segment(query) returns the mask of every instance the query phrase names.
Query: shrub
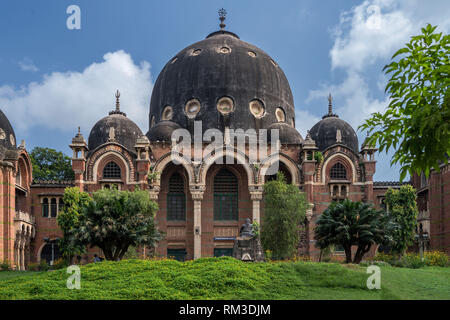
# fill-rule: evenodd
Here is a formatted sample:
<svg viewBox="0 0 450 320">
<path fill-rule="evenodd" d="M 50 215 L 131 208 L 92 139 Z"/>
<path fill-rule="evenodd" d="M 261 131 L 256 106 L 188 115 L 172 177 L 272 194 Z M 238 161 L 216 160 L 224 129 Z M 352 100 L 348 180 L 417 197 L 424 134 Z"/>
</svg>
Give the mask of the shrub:
<svg viewBox="0 0 450 320">
<path fill-rule="evenodd" d="M 444 253 L 440 251 L 433 251 L 431 252 L 425 252 L 424 257 L 424 261 L 427 266 L 436 266 L 445 267 L 449 265 L 449 257 Z"/>
<path fill-rule="evenodd" d="M 391 264 L 392 264 L 395 259 L 392 255 L 380 252 L 378 253 L 377 253 L 373 259 L 373 261 L 378 261 L 385 262 Z"/>
<path fill-rule="evenodd" d="M 400 261 L 403 267 L 412 268 L 414 269 L 423 267 L 426 264 L 422 260 L 418 254 L 412 253 L 407 253 L 402 257 Z"/>
<path fill-rule="evenodd" d="M 12 270 L 10 264 L 8 260 L 3 261 L 5 262 L 0 263 L 0 271 L 8 271 Z"/>
<path fill-rule="evenodd" d="M 52 269 L 55 270 L 62 269 L 68 266 L 66 259 L 60 258 L 54 262 L 52 266 Z"/>
<path fill-rule="evenodd" d="M 46 260 L 45 259 L 41 260 L 41 261 L 39 265 L 39 271 L 47 271 L 49 270 L 49 266 Z"/>
<path fill-rule="evenodd" d="M 39 271 L 39 264 L 37 263 L 29 263 L 28 266 L 28 270 L 31 271 Z"/>
</svg>

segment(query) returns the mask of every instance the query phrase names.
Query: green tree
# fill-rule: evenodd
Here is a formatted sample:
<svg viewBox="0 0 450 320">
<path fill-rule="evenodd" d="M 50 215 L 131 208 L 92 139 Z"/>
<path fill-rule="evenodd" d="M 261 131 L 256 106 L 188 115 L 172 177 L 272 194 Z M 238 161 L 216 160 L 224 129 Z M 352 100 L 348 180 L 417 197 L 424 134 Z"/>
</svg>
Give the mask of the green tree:
<svg viewBox="0 0 450 320">
<path fill-rule="evenodd" d="M 64 207 L 58 215 L 57 222 L 63 232 L 63 237 L 60 242 L 60 249 L 63 256 L 71 260 L 74 255 L 82 254 L 85 250 L 85 245 L 83 244 L 74 237 L 74 233 L 79 227 L 79 219 L 83 209 L 89 205 L 92 200 L 88 193 L 80 191 L 80 189 L 76 187 L 73 187 L 64 189 L 63 203 L 64 201 Z"/>
<path fill-rule="evenodd" d="M 442 35 L 442 33 L 435 33 L 436 26 L 429 25 L 422 29 L 422 34 L 412 37 L 409 43 L 394 54 L 391 63 L 385 66 L 383 70 L 390 78 L 384 90 L 390 95 L 390 102 L 384 113 L 378 112 L 371 115 L 360 128 L 367 130 L 370 135 L 369 143 L 374 144 L 378 143 L 380 151 L 392 149 L 396 150 L 391 161 L 392 165 L 398 163 L 402 166 L 399 179 L 403 180 L 407 173 L 411 175 L 415 172 L 419 175 L 422 171 L 428 176 L 431 168 L 439 170 L 439 162 L 447 162 L 446 155 L 450 155 L 450 35 Z"/>
<path fill-rule="evenodd" d="M 386 192 L 386 203 L 389 217 L 398 227 L 393 230 L 392 235 L 393 240 L 392 249 L 393 253 L 403 255 L 407 248 L 413 243 L 417 221 L 418 211 L 416 201 L 416 191 L 411 185 L 403 185 L 398 190 L 390 189 Z"/>
<path fill-rule="evenodd" d="M 65 155 L 61 152 L 48 148 L 35 147 L 31 152 L 30 156 L 32 164 L 33 170 L 33 179 L 50 180 L 70 180 L 74 179 L 74 174 L 71 165 L 71 158 Z"/>
<path fill-rule="evenodd" d="M 344 249 L 347 263 L 360 263 L 364 256 L 370 249 L 372 245 L 384 243 L 389 235 L 387 230 L 389 224 L 386 215 L 381 211 L 377 212 L 371 205 L 357 201 L 356 203 L 346 198 L 343 202 L 333 202 L 322 214 L 317 221 L 315 231 L 315 237 L 318 247 L 323 250 L 333 245 L 341 245 Z M 354 246 L 358 246 L 352 261 L 352 256 L 351 249 Z"/>
<path fill-rule="evenodd" d="M 304 196 L 297 187 L 291 184 L 287 184 L 282 173 L 277 173 L 277 179 L 267 182 L 264 186 L 264 214 L 262 223 L 261 238 L 264 249 L 272 251 L 272 259 L 285 259 L 293 256 L 298 245 L 299 239 L 298 227 L 304 220 L 307 207 L 307 202 Z"/>
<path fill-rule="evenodd" d="M 73 233 L 75 241 L 92 247 L 96 246 L 103 250 L 106 260 L 121 260 L 130 246 L 137 247 L 135 246 L 145 245 L 152 247 L 162 238 L 160 233 L 155 226 L 154 216 L 158 208 L 157 204 L 149 198 L 148 192 L 137 189 L 134 191 L 119 191 L 116 189 L 106 189 L 97 191 L 92 194 L 92 201 L 85 206 L 79 215 L 78 224 Z"/>
</svg>

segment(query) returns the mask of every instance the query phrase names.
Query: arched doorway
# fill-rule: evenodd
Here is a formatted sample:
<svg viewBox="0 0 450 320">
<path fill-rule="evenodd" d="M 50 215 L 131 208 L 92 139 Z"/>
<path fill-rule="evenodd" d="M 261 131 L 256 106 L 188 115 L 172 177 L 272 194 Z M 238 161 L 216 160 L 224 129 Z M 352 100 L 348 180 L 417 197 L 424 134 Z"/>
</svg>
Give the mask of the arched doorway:
<svg viewBox="0 0 450 320">
<path fill-rule="evenodd" d="M 59 245 L 56 243 L 48 243 L 43 246 L 43 247 L 41 251 L 41 256 L 40 254 L 41 261 L 45 260 L 49 265 L 51 265 L 53 260 L 53 263 L 61 257 Z"/>
<path fill-rule="evenodd" d="M 238 208 L 238 201 L 239 195 L 238 180 L 235 174 L 226 168 L 223 168 L 215 175 L 214 180 L 214 184 L 213 188 L 214 192 L 214 221 L 222 221 L 237 220 L 239 219 Z"/>
<path fill-rule="evenodd" d="M 278 172 L 274 174 L 270 175 L 266 175 L 264 181 L 266 182 L 274 180 L 276 180 L 277 174 L 279 172 L 283 173 L 285 180 L 288 184 L 291 184 L 292 182 L 292 176 L 289 170 L 285 164 L 283 162 L 279 161 L 278 164 Z"/>
</svg>

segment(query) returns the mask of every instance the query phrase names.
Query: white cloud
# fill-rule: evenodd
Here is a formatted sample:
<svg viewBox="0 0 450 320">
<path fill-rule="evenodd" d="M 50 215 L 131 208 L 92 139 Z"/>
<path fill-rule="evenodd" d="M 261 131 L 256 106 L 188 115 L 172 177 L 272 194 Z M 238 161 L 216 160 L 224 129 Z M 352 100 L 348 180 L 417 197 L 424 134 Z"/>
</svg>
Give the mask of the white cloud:
<svg viewBox="0 0 450 320">
<path fill-rule="evenodd" d="M 297 109 L 296 112 L 296 126 L 297 130 L 301 133 L 302 137 L 305 138 L 308 130 L 317 123 L 320 119 L 320 118 L 312 114 L 307 111 Z"/>
<path fill-rule="evenodd" d="M 0 106 L 14 124 L 16 131 L 26 131 L 34 127 L 44 127 L 61 130 L 67 132 L 75 132 L 77 126 L 81 126 L 84 131 L 90 130 L 94 123 L 104 116 L 115 107 L 115 92 L 118 88 L 121 93 L 121 110 L 127 113 L 128 117 L 137 123 L 144 133 L 148 128 L 148 109 L 152 84 L 150 74 L 150 64 L 144 61 L 140 65 L 136 65 L 129 54 L 121 50 L 119 51 L 106 53 L 101 62 L 94 62 L 82 71 L 56 72 L 44 75 L 42 80 L 38 82 L 33 82 L 24 87 L 16 88 L 6 85 L 0 87 Z"/>
<path fill-rule="evenodd" d="M 28 71 L 35 72 L 40 71 L 30 58 L 24 58 L 22 61 L 18 62 L 18 64 L 22 71 Z"/>
</svg>

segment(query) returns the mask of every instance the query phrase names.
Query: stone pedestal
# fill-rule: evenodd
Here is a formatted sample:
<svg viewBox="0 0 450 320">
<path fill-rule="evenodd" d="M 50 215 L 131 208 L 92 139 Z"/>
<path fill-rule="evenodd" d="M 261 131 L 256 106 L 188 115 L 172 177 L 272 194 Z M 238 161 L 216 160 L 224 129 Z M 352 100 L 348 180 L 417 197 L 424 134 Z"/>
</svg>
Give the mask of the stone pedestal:
<svg viewBox="0 0 450 320">
<path fill-rule="evenodd" d="M 264 253 L 261 245 L 260 238 L 256 236 L 250 238 L 246 237 L 240 237 L 236 238 L 235 243 L 233 249 L 233 257 L 239 260 L 244 261 L 260 262 L 265 260 Z"/>
</svg>

